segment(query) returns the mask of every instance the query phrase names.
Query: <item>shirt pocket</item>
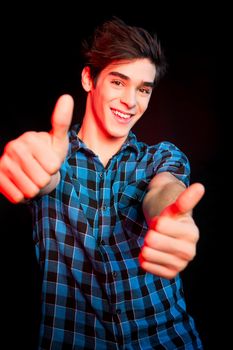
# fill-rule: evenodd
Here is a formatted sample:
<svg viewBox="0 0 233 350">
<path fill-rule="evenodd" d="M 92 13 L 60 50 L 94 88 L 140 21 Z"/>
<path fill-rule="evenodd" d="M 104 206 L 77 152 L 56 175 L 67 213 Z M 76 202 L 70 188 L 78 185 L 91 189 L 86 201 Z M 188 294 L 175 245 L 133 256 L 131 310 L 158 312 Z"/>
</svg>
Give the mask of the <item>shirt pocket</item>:
<svg viewBox="0 0 233 350">
<path fill-rule="evenodd" d="M 118 216 L 121 221 L 123 229 L 129 238 L 137 236 L 137 238 L 146 232 L 147 228 L 148 228 L 145 219 L 142 209 L 142 203 L 145 195 L 147 191 L 148 182 L 144 180 L 139 181 L 130 183 L 120 190 L 118 194 Z"/>
</svg>

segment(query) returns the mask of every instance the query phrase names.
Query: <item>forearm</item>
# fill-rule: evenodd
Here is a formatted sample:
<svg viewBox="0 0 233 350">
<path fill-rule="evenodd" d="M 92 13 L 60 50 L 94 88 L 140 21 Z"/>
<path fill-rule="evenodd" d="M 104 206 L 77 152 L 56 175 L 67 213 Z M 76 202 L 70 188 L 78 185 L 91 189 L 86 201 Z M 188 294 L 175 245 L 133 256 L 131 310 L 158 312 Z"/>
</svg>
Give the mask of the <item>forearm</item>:
<svg viewBox="0 0 233 350">
<path fill-rule="evenodd" d="M 174 202 L 176 200 L 180 193 L 184 191 L 186 187 L 183 183 L 174 176 L 167 172 L 163 172 L 165 173 L 160 173 L 155 176 L 151 181 L 149 185 L 148 190 L 143 202 L 143 211 L 148 224 L 149 225 L 151 219 L 156 216 L 160 214 L 163 209 Z"/>
</svg>

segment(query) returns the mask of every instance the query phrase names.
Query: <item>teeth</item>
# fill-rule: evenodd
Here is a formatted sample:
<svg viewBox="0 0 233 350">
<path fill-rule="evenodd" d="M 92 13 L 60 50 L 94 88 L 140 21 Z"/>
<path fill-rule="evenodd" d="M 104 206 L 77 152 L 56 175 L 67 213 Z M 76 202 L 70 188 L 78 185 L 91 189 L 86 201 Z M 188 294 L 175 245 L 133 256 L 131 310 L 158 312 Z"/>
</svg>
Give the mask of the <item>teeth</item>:
<svg viewBox="0 0 233 350">
<path fill-rule="evenodd" d="M 132 116 L 131 115 L 122 113 L 122 112 L 117 111 L 113 111 L 113 113 L 121 117 L 121 118 L 128 119 Z"/>
</svg>

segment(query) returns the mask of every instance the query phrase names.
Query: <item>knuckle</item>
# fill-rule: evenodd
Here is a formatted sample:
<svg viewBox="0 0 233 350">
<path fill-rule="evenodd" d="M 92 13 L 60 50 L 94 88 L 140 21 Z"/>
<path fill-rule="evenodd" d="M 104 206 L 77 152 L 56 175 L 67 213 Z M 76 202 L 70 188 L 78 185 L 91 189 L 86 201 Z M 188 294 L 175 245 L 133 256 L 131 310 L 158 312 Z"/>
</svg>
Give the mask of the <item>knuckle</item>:
<svg viewBox="0 0 233 350">
<path fill-rule="evenodd" d="M 32 185 L 29 189 L 28 187 L 27 189 L 24 193 L 24 197 L 27 199 L 35 197 L 39 192 L 39 188 L 35 185 L 33 187 Z"/>
<path fill-rule="evenodd" d="M 178 259 L 180 260 L 177 260 L 175 264 L 170 268 L 169 272 L 170 274 L 170 278 L 171 278 L 175 277 L 178 273 L 185 269 L 185 268 L 187 265 L 187 261 L 182 260 Z"/>
<path fill-rule="evenodd" d="M 141 253 L 142 257 L 146 260 L 148 260 L 150 255 L 149 253 L 149 249 L 145 246 L 144 246 L 141 251 Z"/>
<path fill-rule="evenodd" d="M 50 175 L 53 175 L 54 174 L 60 169 L 61 163 L 58 158 L 54 157 L 53 163 L 52 161 L 49 165 L 48 163 L 48 171 Z"/>
<path fill-rule="evenodd" d="M 151 230 L 149 230 L 146 235 L 144 240 L 144 244 L 148 246 L 150 245 L 151 237 Z"/>
<path fill-rule="evenodd" d="M 175 277 L 177 274 L 179 272 L 174 269 L 170 269 L 166 272 L 166 276 L 164 276 L 168 279 L 171 279 Z"/>
<path fill-rule="evenodd" d="M 194 233 L 194 242 L 197 242 L 199 240 L 200 234 L 199 230 L 197 226 L 195 226 Z"/>
<path fill-rule="evenodd" d="M 21 137 L 25 142 L 29 143 L 34 142 L 35 138 L 37 134 L 35 131 L 28 131 L 24 133 L 23 133 Z"/>
<path fill-rule="evenodd" d="M 11 198 L 11 202 L 15 203 L 15 204 L 23 202 L 25 197 L 24 196 L 22 193 L 17 193 L 19 194 L 15 195 Z"/>
<path fill-rule="evenodd" d="M 46 187 L 44 186 L 48 185 L 51 179 L 51 176 L 47 174 L 45 175 L 44 176 L 37 179 L 36 184 L 40 189 Z"/>
<path fill-rule="evenodd" d="M 144 244 L 148 246 L 153 246 L 153 245 L 155 241 L 155 238 L 157 241 L 157 234 L 155 230 L 153 229 L 149 229 L 147 232 L 147 233 L 144 240 Z"/>
<path fill-rule="evenodd" d="M 6 154 L 10 154 L 14 152 L 18 149 L 18 139 L 14 140 L 13 140 L 7 143 L 4 150 Z"/>
<path fill-rule="evenodd" d="M 1 169 L 3 173 L 5 168 L 6 169 L 8 166 L 7 158 L 5 154 L 1 157 L 0 162 L 0 171 Z"/>
<path fill-rule="evenodd" d="M 180 252 L 180 254 L 181 258 L 186 261 L 190 261 L 191 260 L 195 257 L 196 253 L 196 245 L 194 244 L 189 244 L 189 246 L 188 244 L 182 252 Z"/>
<path fill-rule="evenodd" d="M 195 223 L 192 227 L 192 228 L 189 233 L 188 239 L 191 243 L 192 242 L 196 243 L 199 239 L 199 229 L 196 225 Z"/>
<path fill-rule="evenodd" d="M 194 258 L 196 255 L 196 246 L 192 246 L 190 249 L 190 260 L 194 259 Z"/>
<path fill-rule="evenodd" d="M 12 163 L 11 158 L 9 154 L 4 154 L 1 159 L 0 162 L 0 169 L 2 173 L 3 174 L 8 177 L 8 176 L 12 176 L 13 173 L 14 175 L 14 172 L 12 168 Z"/>
<path fill-rule="evenodd" d="M 184 270 L 187 265 L 188 262 L 183 260 L 181 260 L 177 265 L 176 273 L 177 272 L 178 273 L 183 270 Z"/>
</svg>

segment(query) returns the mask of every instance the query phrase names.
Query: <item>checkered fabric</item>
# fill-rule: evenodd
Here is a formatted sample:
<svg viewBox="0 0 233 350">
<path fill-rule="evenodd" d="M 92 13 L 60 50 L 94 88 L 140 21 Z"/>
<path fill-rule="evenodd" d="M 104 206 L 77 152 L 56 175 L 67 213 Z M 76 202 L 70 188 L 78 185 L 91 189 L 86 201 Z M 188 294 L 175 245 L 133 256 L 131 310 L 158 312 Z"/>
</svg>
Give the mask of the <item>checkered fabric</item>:
<svg viewBox="0 0 233 350">
<path fill-rule="evenodd" d="M 77 136 L 78 126 L 73 126 L 70 132 L 70 146 L 68 155 L 61 168 L 61 180 L 57 188 L 48 195 L 35 199 L 32 203 L 34 240 L 38 260 L 42 273 L 42 302 L 40 335 L 38 350 L 91 349 L 134 349 L 155 349 L 159 350 L 186 349 L 202 349 L 201 343 L 192 318 L 187 314 L 181 280 L 179 276 L 171 280 L 163 279 L 146 272 L 140 268 L 138 258 L 147 229 L 141 205 L 150 181 L 156 173 L 170 171 L 188 186 L 190 169 L 186 156 L 173 143 L 165 142 L 150 146 L 138 141 L 132 131 L 119 152 L 112 157 L 105 168 L 99 159 Z"/>
</svg>

